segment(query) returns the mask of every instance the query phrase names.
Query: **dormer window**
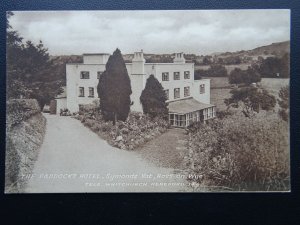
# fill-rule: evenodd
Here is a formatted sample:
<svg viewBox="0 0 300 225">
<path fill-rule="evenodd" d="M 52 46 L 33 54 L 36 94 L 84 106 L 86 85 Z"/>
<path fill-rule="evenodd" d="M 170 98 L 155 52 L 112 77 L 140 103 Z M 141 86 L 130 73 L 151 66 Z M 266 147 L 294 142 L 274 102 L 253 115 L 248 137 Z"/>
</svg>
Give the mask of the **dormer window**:
<svg viewBox="0 0 300 225">
<path fill-rule="evenodd" d="M 89 72 L 87 71 L 81 71 L 80 74 L 80 79 L 89 79 L 90 77 Z"/>
</svg>

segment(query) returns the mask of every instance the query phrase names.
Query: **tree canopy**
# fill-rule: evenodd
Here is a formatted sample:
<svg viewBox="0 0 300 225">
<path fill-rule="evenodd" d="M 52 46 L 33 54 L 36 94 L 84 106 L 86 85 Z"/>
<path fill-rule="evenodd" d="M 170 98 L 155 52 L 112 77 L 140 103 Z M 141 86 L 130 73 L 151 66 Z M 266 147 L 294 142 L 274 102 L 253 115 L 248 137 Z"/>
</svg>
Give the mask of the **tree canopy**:
<svg viewBox="0 0 300 225">
<path fill-rule="evenodd" d="M 237 108 L 241 107 L 242 109 L 242 113 L 247 117 L 252 117 L 255 113 L 259 113 L 261 109 L 262 110 L 268 111 L 274 108 L 276 104 L 276 100 L 274 96 L 270 94 L 269 93 L 268 91 L 264 89 L 260 89 L 256 87 L 244 87 L 240 88 L 234 89 L 229 92 L 233 95 L 232 96 L 224 101 L 227 106 Z"/>
<path fill-rule="evenodd" d="M 48 49 L 43 46 L 42 40 L 36 45 L 30 41 L 23 43 L 23 38 L 19 35 L 17 31 L 12 30 L 12 28 L 9 24 L 9 18 L 14 14 L 11 12 L 7 12 L 7 33 L 6 37 L 7 55 L 7 98 L 36 98 L 41 108 L 58 94 L 61 92 L 60 85 L 61 87 L 61 81 L 56 79 L 55 72 L 55 68 L 52 61 L 49 56 Z"/>
<path fill-rule="evenodd" d="M 155 75 L 150 75 L 146 82 L 146 84 L 145 88 L 142 92 L 140 99 L 143 109 L 144 113 L 149 115 L 152 117 L 160 116 L 165 117 L 168 115 L 168 110 L 166 101 L 167 99 L 163 88 L 159 81 L 153 76 Z"/>
<path fill-rule="evenodd" d="M 260 63 L 257 65 L 255 65 L 256 69 L 261 75 L 262 77 L 273 78 L 288 78 L 290 75 L 290 70 L 289 72 L 290 64 L 290 58 L 288 52 L 281 57 L 269 57 L 265 59 L 261 59 Z"/>
<path fill-rule="evenodd" d="M 227 77 L 227 70 L 224 65 L 218 64 L 213 64 L 206 70 L 201 69 L 195 70 L 194 75 L 195 80 L 198 80 L 202 78 L 203 77 Z"/>
<path fill-rule="evenodd" d="M 106 65 L 106 69 L 100 77 L 97 89 L 100 100 L 100 107 L 101 113 L 105 120 L 109 120 L 115 123 L 117 119 L 124 121 L 127 119 L 130 109 L 131 103 L 130 96 L 132 93 L 130 79 L 120 50 L 116 49 L 111 57 L 110 56 Z"/>
<path fill-rule="evenodd" d="M 228 77 L 229 83 L 232 84 L 244 84 L 248 85 L 252 83 L 260 82 L 261 80 L 260 74 L 256 72 L 256 70 L 249 66 L 247 70 L 241 70 L 240 68 L 236 68 L 233 70 L 231 72 Z"/>
</svg>

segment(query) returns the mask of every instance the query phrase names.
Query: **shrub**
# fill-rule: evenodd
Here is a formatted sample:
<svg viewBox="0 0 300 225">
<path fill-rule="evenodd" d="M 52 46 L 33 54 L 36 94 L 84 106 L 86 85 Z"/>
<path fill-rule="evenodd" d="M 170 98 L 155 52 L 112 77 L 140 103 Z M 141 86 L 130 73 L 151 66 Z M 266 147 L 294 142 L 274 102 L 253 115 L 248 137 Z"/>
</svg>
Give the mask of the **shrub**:
<svg viewBox="0 0 300 225">
<path fill-rule="evenodd" d="M 162 118 L 158 117 L 152 118 L 146 115 L 139 113 L 131 112 L 128 117 L 126 121 L 117 121 L 114 126 L 112 121 L 105 121 L 98 111 L 91 116 L 92 113 L 88 111 L 83 111 L 85 112 L 81 115 L 78 114 L 73 116 L 75 118 L 81 121 L 85 126 L 90 128 L 94 132 L 103 138 L 107 140 L 110 145 L 123 149 L 132 150 L 142 144 L 152 139 L 158 135 L 166 131 L 169 126 L 168 122 Z M 117 140 L 118 137 L 121 140 Z"/>
<path fill-rule="evenodd" d="M 224 120 L 215 119 L 208 124 L 199 125 L 199 130 L 190 133 L 190 147 L 193 153 L 189 160 L 194 163 L 194 167 L 191 172 L 202 176 L 203 180 L 193 180 L 193 182 L 203 182 L 204 179 L 211 186 L 225 187 L 234 190 L 261 191 L 282 191 L 289 190 L 289 149 L 288 126 L 286 122 L 279 120 L 274 115 L 267 118 L 258 118 L 248 119 L 243 117 L 233 116 Z"/>
<path fill-rule="evenodd" d="M 231 111 L 227 110 L 219 110 L 221 111 L 217 111 L 216 114 L 217 118 L 222 119 L 226 118 L 233 115 L 233 113 Z"/>
<path fill-rule="evenodd" d="M 10 188 L 16 184 L 19 179 L 20 171 L 21 158 L 16 149 L 11 138 L 7 136 L 6 139 L 6 154 L 5 173 L 5 186 Z"/>
<path fill-rule="evenodd" d="M 6 108 L 7 120 L 6 118 L 7 128 L 13 127 L 23 121 L 27 120 L 28 119 L 32 116 L 40 112 L 40 108 L 37 101 L 34 99 L 12 99 L 6 102 Z"/>
<path fill-rule="evenodd" d="M 277 99 L 278 103 L 280 107 L 280 109 L 278 113 L 280 117 L 281 118 L 285 121 L 288 121 L 289 117 L 289 86 L 284 86 L 286 87 L 282 87 L 279 92 L 279 99 Z"/>
</svg>

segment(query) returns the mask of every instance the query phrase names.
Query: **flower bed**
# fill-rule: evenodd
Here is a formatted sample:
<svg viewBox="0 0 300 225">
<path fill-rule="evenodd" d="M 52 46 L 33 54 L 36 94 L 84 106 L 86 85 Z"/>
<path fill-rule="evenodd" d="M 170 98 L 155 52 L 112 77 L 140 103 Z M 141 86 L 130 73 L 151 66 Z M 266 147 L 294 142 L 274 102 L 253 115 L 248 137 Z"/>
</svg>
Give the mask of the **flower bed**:
<svg viewBox="0 0 300 225">
<path fill-rule="evenodd" d="M 97 108 L 93 108 L 89 106 L 81 108 L 80 112 L 73 117 L 79 120 L 87 127 L 104 139 L 111 145 L 125 150 L 133 150 L 137 147 L 145 143 L 159 135 L 165 132 L 169 127 L 169 123 L 161 118 L 156 118 L 152 119 L 149 117 L 140 113 L 131 112 L 125 122 L 119 120 L 114 127 L 113 123 L 110 121 L 104 121 Z"/>
</svg>

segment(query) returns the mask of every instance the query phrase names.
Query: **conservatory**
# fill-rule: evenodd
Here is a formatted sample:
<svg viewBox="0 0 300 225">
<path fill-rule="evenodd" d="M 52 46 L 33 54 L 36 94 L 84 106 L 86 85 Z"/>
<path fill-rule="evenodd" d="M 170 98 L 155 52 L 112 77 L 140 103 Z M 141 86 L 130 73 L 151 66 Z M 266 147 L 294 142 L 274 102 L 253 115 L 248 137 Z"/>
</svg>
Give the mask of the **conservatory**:
<svg viewBox="0 0 300 225">
<path fill-rule="evenodd" d="M 216 116 L 216 112 L 215 107 L 214 105 L 202 103 L 192 98 L 187 98 L 189 99 L 176 100 L 178 101 L 169 102 L 169 121 L 172 127 L 180 127 L 184 128 L 190 125 L 195 122 L 201 121 L 205 121 L 213 118 Z"/>
</svg>

